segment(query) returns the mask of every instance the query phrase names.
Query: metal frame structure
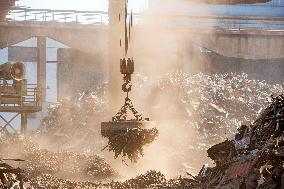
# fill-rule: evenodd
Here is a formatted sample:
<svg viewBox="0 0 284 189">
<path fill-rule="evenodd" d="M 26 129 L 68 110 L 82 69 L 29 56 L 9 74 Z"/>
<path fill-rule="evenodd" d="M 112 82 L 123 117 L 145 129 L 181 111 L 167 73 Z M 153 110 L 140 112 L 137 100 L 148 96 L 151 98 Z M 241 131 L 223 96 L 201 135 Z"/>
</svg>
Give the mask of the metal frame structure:
<svg viewBox="0 0 284 189">
<path fill-rule="evenodd" d="M 241 15 L 237 16 L 229 15 L 212 15 L 208 14 L 198 15 L 190 14 L 186 15 L 172 14 L 148 14 L 147 17 L 154 17 L 155 19 L 159 18 L 160 22 L 167 24 L 171 23 L 175 26 L 180 26 L 182 25 L 198 27 L 206 27 L 235 28 L 280 28 L 284 29 L 284 18 L 277 16 L 267 16 L 255 15 L 251 16 L 247 15 Z M 107 25 L 109 22 L 109 17 L 108 12 L 100 11 L 87 11 L 65 10 L 37 9 L 26 8 L 20 7 L 12 7 L 7 17 L 8 22 L 9 21 L 42 22 L 73 24 L 98 25 Z M 133 20 L 135 25 L 143 22 L 143 18 L 140 13 L 134 13 L 133 15 L 134 19 Z M 262 7 L 262 5 L 245 5 L 252 7 Z M 279 4 L 278 8 L 282 8 L 283 6 Z"/>
<path fill-rule="evenodd" d="M 17 7 L 12 7 L 8 16 L 8 21 L 28 21 L 49 22 L 71 23 L 84 24 L 106 24 L 108 21 L 108 12 L 100 11 L 86 11 L 66 10 L 62 10 L 40 9 L 36 9 Z"/>
<path fill-rule="evenodd" d="M 31 113 L 35 113 L 40 111 L 42 110 L 41 87 L 35 84 L 26 84 L 25 89 L 26 87 L 26 94 L 22 94 L 18 96 L 17 97 L 18 100 L 12 101 L 8 103 L 2 103 L 1 100 L 2 96 L 0 99 L 1 104 L 0 105 L 0 117 L 3 122 L 4 120 L 4 125 L 0 126 L 0 133 L 9 133 L 7 127 L 9 127 L 14 131 L 12 132 L 17 133 L 17 129 L 13 128 L 12 121 L 15 120 L 19 115 L 21 118 L 21 133 L 25 133 L 27 129 L 27 115 Z M 9 113 L 14 114 L 10 119 L 6 119 L 3 115 L 3 113 Z M 0 84 L 0 87 L 3 87 L 3 84 Z M 11 84 L 6 87 L 12 87 Z"/>
</svg>

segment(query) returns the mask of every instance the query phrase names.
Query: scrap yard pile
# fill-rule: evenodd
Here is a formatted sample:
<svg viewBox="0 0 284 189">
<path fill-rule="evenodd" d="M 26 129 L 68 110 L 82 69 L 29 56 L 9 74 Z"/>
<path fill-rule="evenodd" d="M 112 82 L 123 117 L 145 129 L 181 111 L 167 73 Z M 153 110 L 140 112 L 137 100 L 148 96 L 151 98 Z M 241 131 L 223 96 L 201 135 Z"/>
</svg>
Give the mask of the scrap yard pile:
<svg viewBox="0 0 284 189">
<path fill-rule="evenodd" d="M 0 163 L 0 188 L 16 188 L 23 189 L 23 183 L 24 185 L 23 176 L 24 171 L 19 168 L 14 168 L 8 164 L 1 160 Z"/>
<path fill-rule="evenodd" d="M 177 142 L 184 138 L 188 139 L 187 144 L 181 142 L 183 150 L 176 154 L 178 160 L 184 163 L 188 163 L 193 167 L 200 168 L 195 164 L 200 160 L 200 156 L 204 157 L 206 156 L 206 150 L 214 144 L 233 137 L 238 127 L 242 124 L 251 124 L 269 103 L 267 101 L 272 93 L 275 97 L 284 92 L 283 86 L 279 84 L 275 85 L 269 84 L 263 81 L 252 80 L 245 74 L 216 74 L 212 75 L 200 74 L 192 75 L 180 72 L 176 72 L 153 78 L 137 75 L 133 79 L 133 85 L 137 86 L 138 96 L 135 90 L 133 93 L 145 104 L 147 113 L 153 117 L 160 131 L 165 133 L 167 128 L 160 123 L 176 117 L 180 120 L 181 124 L 173 126 L 184 130 L 179 137 L 174 139 Z M 72 100 L 66 100 L 54 105 L 50 105 L 48 115 L 43 122 L 42 133 L 48 135 L 49 145 L 55 148 L 64 147 L 81 152 L 84 151 L 94 151 L 95 154 L 101 153 L 101 149 L 105 147 L 114 152 L 115 157 L 121 155 L 134 161 L 138 159 L 142 152 L 142 147 L 155 139 L 160 140 L 155 129 L 148 140 L 138 140 L 137 137 L 144 138 L 143 133 L 139 135 L 134 135 L 136 138 L 129 140 L 131 132 L 137 132 L 134 130 L 128 132 L 127 136 L 117 137 L 108 137 L 108 142 L 101 137 L 100 129 L 100 122 L 109 119 L 107 116 L 108 102 L 106 95 L 106 86 L 92 92 L 83 92 L 79 94 Z M 170 144 L 166 146 L 169 155 L 176 151 L 176 147 Z M 189 153 L 199 153 L 199 156 L 189 157 Z M 159 104 L 159 100 L 168 96 L 165 101 Z M 143 88 L 147 88 L 147 94 L 141 93 Z M 123 148 L 126 143 L 129 148 Z M 177 108 L 172 108 L 172 106 L 177 106 Z M 170 138 L 171 131 L 168 132 Z"/>
<path fill-rule="evenodd" d="M 284 95 L 273 97 L 270 105 L 266 108 L 255 122 L 249 126 L 243 125 L 239 128 L 234 140 L 227 140 L 221 143 L 215 145 L 208 150 L 208 155 L 215 161 L 216 166 L 211 168 L 204 165 L 197 176 L 183 177 L 172 179 L 166 179 L 162 173 L 153 170 L 123 182 L 114 181 L 107 183 L 77 182 L 64 179 L 58 177 L 47 173 L 41 174 L 28 181 L 29 188 L 34 189 L 39 187 L 44 188 L 84 188 L 88 189 L 101 188 L 119 189 L 128 188 L 193 188 L 200 188 L 204 189 L 215 188 L 257 188 L 273 189 L 280 188 L 283 184 L 284 166 L 283 167 L 284 155 L 284 137 L 283 133 L 284 129 Z M 7 150 L 12 148 L 7 148 Z"/>
<path fill-rule="evenodd" d="M 67 149 L 78 152 L 83 152 L 90 151 L 97 153 L 101 151 L 103 141 L 100 135 L 100 122 L 106 118 L 107 112 L 107 97 L 106 93 L 105 86 L 102 86 L 93 91 L 89 92 L 82 92 L 72 98 L 64 99 L 58 103 L 52 104 L 48 107 L 48 114 L 42 121 L 41 126 L 38 131 L 38 137 L 46 142 L 49 148 L 63 150 Z"/>
<path fill-rule="evenodd" d="M 24 179 L 29 181 L 43 177 L 47 174 L 59 177 L 64 178 L 95 181 L 102 179 L 106 180 L 114 178 L 116 175 L 116 173 L 111 167 L 104 159 L 99 157 L 95 155 L 91 155 L 79 154 L 74 152 L 62 151 L 54 152 L 42 149 L 29 137 L 10 136 L 6 138 L 0 140 L 0 153 L 2 154 L 2 158 L 15 159 L 20 159 L 20 167 L 24 172 L 25 176 Z M 17 161 L 15 166 L 18 166 Z"/>
<path fill-rule="evenodd" d="M 149 88 L 148 92 L 149 99 L 144 100 L 149 106 L 148 110 L 152 108 L 153 114 L 161 112 L 169 111 L 169 114 L 164 116 L 163 119 L 168 119 L 175 116 L 176 110 L 162 106 L 159 110 L 157 105 L 159 98 L 169 95 L 174 101 L 165 102 L 164 104 L 177 105 L 182 115 L 181 119 L 184 121 L 184 125 L 179 127 L 190 128 L 194 128 L 200 138 L 195 145 L 205 150 L 213 144 L 223 141 L 228 137 L 233 137 L 237 127 L 243 124 L 248 124 L 252 123 L 268 104 L 268 100 L 271 95 L 277 96 L 284 92 L 283 85 L 278 84 L 274 85 L 262 81 L 252 80 L 245 74 L 219 74 L 209 75 L 201 74 L 192 75 L 180 72 L 176 72 L 157 78 L 149 78 L 139 75 L 135 76 L 133 82 L 138 87 L 138 92 L 143 88 Z M 79 142 L 92 141 L 93 135 L 99 136 L 98 130 L 100 122 L 107 119 L 107 114 L 108 102 L 106 98 L 106 92 L 104 87 L 89 93 L 83 92 L 79 94 L 72 100 L 64 100 L 54 105 L 50 105 L 48 115 L 43 122 L 42 133 L 47 133 L 54 136 L 52 142 L 64 142 L 69 145 L 73 140 L 68 140 L 71 136 L 78 135 L 74 138 L 85 138 Z M 76 145 L 79 143 L 76 139 Z"/>
<path fill-rule="evenodd" d="M 257 120 L 251 125 L 243 125 L 239 128 L 234 140 L 227 140 L 213 146 L 207 151 L 210 158 L 214 160 L 216 164 L 214 168 L 203 167 L 199 179 L 202 184 L 202 188 L 252 188 L 269 189 L 284 188 L 284 138 L 284 94 L 276 97 L 272 97 L 272 101 L 269 106 L 265 109 Z"/>
<path fill-rule="evenodd" d="M 182 178 L 172 179 L 167 180 L 163 174 L 152 170 L 144 174 L 128 180 L 121 182 L 100 183 L 82 182 L 76 182 L 68 180 L 62 179 L 57 178 L 50 175 L 44 175 L 34 180 L 30 184 L 30 189 L 35 189 L 39 186 L 44 186 L 49 189 L 61 189 L 65 188 L 88 189 L 134 189 L 147 189 L 145 188 L 152 189 L 162 188 L 167 189 L 169 188 L 174 189 L 187 188 L 191 188 L 197 184 L 196 180 L 186 178 Z"/>
<path fill-rule="evenodd" d="M 251 124 L 268 104 L 271 95 L 277 96 L 284 92 L 283 85 L 277 84 L 275 85 L 269 84 L 264 81 L 250 80 L 246 74 L 237 75 L 233 73 L 208 75 L 202 74 L 191 75 L 189 74 L 178 72 L 168 74 L 157 80 L 153 81 L 155 94 L 158 90 L 158 95 L 169 95 L 174 96 L 175 101 L 171 102 L 173 104 L 177 104 L 179 111 L 182 115 L 181 119 L 184 119 L 184 128 L 194 128 L 199 138 L 194 146 L 203 149 L 208 149 L 211 145 L 222 141 L 229 137 L 233 137 L 236 131 L 236 128 L 243 124 Z M 174 115 L 175 111 L 170 114 Z M 173 95 L 172 91 L 176 91 Z"/>
<path fill-rule="evenodd" d="M 191 138 L 187 142 L 182 144 L 179 152 L 171 144 L 164 146 L 168 151 L 168 156 L 176 152 L 176 161 L 182 165 L 186 163 L 196 167 L 195 159 L 199 159 L 197 153 L 207 151 L 209 157 L 215 162 L 216 166 L 211 168 L 205 165 L 196 177 L 189 175 L 167 180 L 164 174 L 154 170 L 123 182 L 110 180 L 119 178 L 119 174 L 102 158 L 97 155 L 105 154 L 101 151 L 104 147 L 114 152 L 115 157 L 121 155 L 135 162 L 142 153 L 144 146 L 155 140 L 161 140 L 155 128 L 152 133 L 153 137 L 147 138 L 141 131 L 133 135 L 143 138 L 141 145 L 131 137 L 131 132 L 137 132 L 133 129 L 124 137 L 108 137 L 108 142 L 101 136 L 100 123 L 108 119 L 107 114 L 108 104 L 105 86 L 91 92 L 84 92 L 79 94 L 74 98 L 50 105 L 48 114 L 43 120 L 41 129 L 32 138 L 11 136 L 1 137 L 0 145 L 1 158 L 19 158 L 25 160 L 19 164 L 21 169 L 25 171 L 24 181 L 29 184 L 31 189 L 40 187 L 47 188 L 182 188 L 217 188 L 228 187 L 235 184 L 243 185 L 248 184 L 262 183 L 262 187 L 267 186 L 271 188 L 279 186 L 283 170 L 282 163 L 284 151 L 284 138 L 282 134 L 284 126 L 283 113 L 284 109 L 283 96 L 278 96 L 283 93 L 283 86 L 267 84 L 263 81 L 250 80 L 247 75 L 225 74 L 207 75 L 201 74 L 193 75 L 177 72 L 154 78 L 149 78 L 137 75 L 133 83 L 137 86 L 149 88 L 146 95 L 149 99 L 140 97 L 149 105 L 148 110 L 155 121 L 163 135 L 167 128 L 160 124 L 176 116 L 180 119 L 182 124 L 175 126 L 184 130 L 174 142 L 179 142 L 182 138 Z M 160 104 L 159 99 L 168 95 L 170 100 Z M 155 112 L 163 112 L 160 120 L 155 118 Z M 120 148 L 130 140 L 133 142 L 125 148 Z M 178 106 L 178 111 L 174 108 L 163 105 Z M 179 173 L 185 174 L 187 170 L 183 169 Z M 194 138 L 187 137 L 190 133 Z M 234 140 L 225 140 L 228 138 L 234 138 Z M 98 183 L 102 179 L 105 183 Z M 196 153 L 191 158 L 191 153 Z M 147 128 L 147 132 L 152 130 Z M 271 95 L 277 96 L 272 98 Z M 148 119 L 144 118 L 139 121 Z"/>
</svg>

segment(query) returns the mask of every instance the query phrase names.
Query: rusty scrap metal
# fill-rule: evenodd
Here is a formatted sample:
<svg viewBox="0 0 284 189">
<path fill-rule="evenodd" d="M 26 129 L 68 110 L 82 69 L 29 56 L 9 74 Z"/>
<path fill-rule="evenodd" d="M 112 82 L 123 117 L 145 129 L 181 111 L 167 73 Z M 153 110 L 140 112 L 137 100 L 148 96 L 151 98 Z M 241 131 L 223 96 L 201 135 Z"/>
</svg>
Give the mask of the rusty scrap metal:
<svg viewBox="0 0 284 189">
<path fill-rule="evenodd" d="M 170 91 L 180 91 L 177 100 L 181 105 L 181 109 L 185 112 L 184 117 L 186 127 L 196 128 L 197 134 L 200 138 L 192 143 L 193 149 L 206 148 L 213 143 L 217 143 L 228 138 L 233 138 L 237 127 L 241 125 L 244 119 L 249 129 L 248 134 L 250 140 L 249 147 L 244 151 L 239 151 L 235 157 L 225 165 L 220 164 L 216 167 L 210 168 L 202 175 L 194 180 L 188 179 L 173 179 L 173 186 L 181 186 L 180 183 L 187 183 L 186 187 L 179 188 L 214 188 L 217 186 L 225 186 L 230 184 L 225 173 L 235 163 L 250 161 L 257 156 L 260 156 L 254 168 L 259 168 L 265 164 L 273 165 L 272 171 L 281 165 L 283 158 L 284 146 L 282 129 L 282 104 L 280 99 L 275 101 L 274 96 L 271 100 L 270 108 L 266 109 L 267 103 L 267 98 L 271 98 L 269 94 L 277 94 L 284 91 L 282 85 L 271 85 L 266 83 L 248 79 L 247 75 L 226 74 L 206 75 L 202 74 L 194 75 L 190 75 L 179 73 L 173 73 L 153 81 L 146 80 L 140 81 L 137 75 L 133 81 L 133 83 L 142 85 L 143 88 L 149 85 L 153 85 L 161 90 L 161 94 L 166 94 Z M 51 189 L 55 184 L 56 188 L 63 188 L 79 186 L 83 188 L 88 188 L 89 183 L 75 183 L 49 175 L 44 174 L 40 176 L 36 182 L 43 182 L 42 186 L 48 185 Z M 88 110 L 87 118 L 93 115 L 91 109 L 86 108 L 82 109 L 82 104 L 80 103 L 80 108 L 75 108 L 74 112 Z M 70 116 L 70 126 L 75 126 L 81 122 L 75 123 L 72 115 Z M 105 109 L 107 103 L 100 103 L 93 106 L 96 107 L 103 107 Z M 279 181 L 279 174 L 274 174 L 270 176 Z M 186 155 L 190 154 L 188 150 L 185 150 L 180 153 Z M 62 122 L 58 122 L 56 127 L 62 127 Z M 172 186 L 169 180 L 165 186 Z M 116 185 L 123 187 L 125 183 L 121 183 Z M 271 183 L 263 183 L 268 185 L 275 182 L 271 180 Z M 259 119 L 253 123 L 258 115 Z M 127 141 L 122 141 L 123 146 Z M 245 179 L 239 182 L 245 183 Z M 104 116 L 105 112 L 99 115 Z M 120 139 L 112 138 L 115 141 Z M 201 95 L 196 97 L 196 93 Z M 61 113 L 56 119 L 61 117 Z M 184 136 L 189 136 L 186 132 Z M 170 153 L 171 147 L 168 148 Z M 97 116 L 98 119 L 102 117 Z M 199 119 L 192 119 L 195 117 Z"/>
<path fill-rule="evenodd" d="M 222 168 L 222 164 L 216 164 L 215 169 L 221 168 L 221 174 L 225 179 L 215 177 L 208 180 L 217 180 L 213 186 L 207 181 L 206 187 L 216 187 L 222 185 L 233 187 L 240 186 L 259 188 L 266 188 L 271 189 L 284 187 L 283 183 L 284 169 L 284 152 L 283 154 L 284 146 L 284 129 L 283 125 L 284 121 L 283 117 L 284 109 L 284 96 L 283 94 L 276 97 L 272 96 L 268 107 L 264 110 L 260 116 L 250 127 L 248 134 L 250 138 L 248 148 L 244 151 L 238 151 L 238 154 L 233 159 L 229 159 L 229 165 Z M 240 133 L 236 133 L 236 140 L 240 140 Z M 248 128 L 243 125 L 239 131 L 245 130 Z M 216 152 L 215 156 L 221 156 Z M 204 176 L 208 178 L 208 175 Z M 217 145 L 221 145 L 222 143 Z"/>
<path fill-rule="evenodd" d="M 154 128 L 150 129 L 143 129 L 138 128 L 134 129 L 125 130 L 115 131 L 117 130 L 105 132 L 103 136 L 109 139 L 108 145 L 107 146 L 109 151 L 113 151 L 115 154 L 115 158 L 116 158 L 120 155 L 123 157 L 127 157 L 131 161 L 136 163 L 139 158 L 139 156 L 143 156 L 143 147 L 148 144 L 152 143 L 158 135 L 158 131 Z"/>
<path fill-rule="evenodd" d="M 194 180 L 185 177 L 181 177 L 173 179 L 166 179 L 162 173 L 157 171 L 152 170 L 133 178 L 129 179 L 123 182 L 115 181 L 108 183 L 101 183 L 83 182 L 79 182 L 63 179 L 47 174 L 42 175 L 38 177 L 30 182 L 30 189 L 36 189 L 40 187 L 56 189 L 75 188 L 93 189 L 95 188 L 118 189 L 146 188 L 151 189 L 157 188 L 166 189 L 173 188 L 171 189 L 190 188 L 198 188 L 198 182 Z"/>
<path fill-rule="evenodd" d="M 32 138 L 28 137 L 22 138 L 18 138 L 14 136 L 10 136 L 5 139 L 0 139 L 0 153 L 8 157 L 14 157 L 14 156 L 21 157 L 16 159 L 17 161 L 26 160 L 21 163 L 21 167 L 25 172 L 25 179 L 32 180 L 36 178 L 41 175 L 48 174 L 54 175 L 59 174 L 65 175 L 71 178 L 81 176 L 87 179 L 92 180 L 112 178 L 112 177 L 116 176 L 116 172 L 112 168 L 104 159 L 96 155 L 92 155 L 80 154 L 66 150 L 64 151 L 53 152 L 45 149 L 41 149 L 39 145 Z M 15 158 L 8 158 L 13 159 Z"/>
<path fill-rule="evenodd" d="M 23 180 L 25 172 L 22 169 L 18 168 L 14 168 L 8 164 L 1 160 L 0 161 L 0 188 L 15 188 L 24 189 L 24 182 Z"/>
</svg>

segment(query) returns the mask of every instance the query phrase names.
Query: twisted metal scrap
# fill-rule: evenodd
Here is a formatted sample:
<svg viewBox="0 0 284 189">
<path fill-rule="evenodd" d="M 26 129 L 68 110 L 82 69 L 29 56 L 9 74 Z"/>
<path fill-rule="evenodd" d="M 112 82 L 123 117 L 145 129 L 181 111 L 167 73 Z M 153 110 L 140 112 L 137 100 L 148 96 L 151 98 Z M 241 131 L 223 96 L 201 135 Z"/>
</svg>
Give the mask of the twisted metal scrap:
<svg viewBox="0 0 284 189">
<path fill-rule="evenodd" d="M 120 154 L 123 158 L 127 157 L 130 161 L 135 162 L 138 160 L 140 155 L 143 156 L 143 147 L 153 142 L 158 135 L 159 133 L 157 129 L 156 128 L 146 129 L 142 129 L 136 128 L 138 129 L 134 129 L 115 131 L 110 131 L 108 132 L 103 135 L 109 139 L 108 144 L 107 146 L 109 151 L 113 151 L 115 154 L 115 158 L 117 158 Z"/>
<path fill-rule="evenodd" d="M 29 180 L 33 180 L 42 175 L 47 174 L 54 175 L 59 174 L 74 178 L 78 176 L 81 176 L 89 180 L 111 179 L 116 176 L 116 172 L 112 168 L 104 159 L 96 155 L 79 154 L 79 153 L 68 151 L 59 151 L 55 152 L 40 148 L 39 144 L 35 142 L 34 138 L 28 137 L 23 138 L 19 138 L 16 136 L 10 136 L 5 139 L 0 139 L 0 153 L 5 155 L 5 157 L 15 157 L 15 150 L 17 153 L 17 158 L 19 157 L 25 160 L 21 165 L 21 167 L 25 172 L 25 179 Z"/>
<path fill-rule="evenodd" d="M 199 183 L 195 180 L 187 178 L 183 178 L 181 177 L 167 180 L 164 175 L 160 172 L 152 170 L 146 173 L 130 179 L 125 181 L 114 181 L 107 183 L 80 182 L 76 181 L 72 181 L 60 178 L 47 174 L 41 175 L 34 179 L 30 181 L 30 185 L 29 189 L 45 188 L 52 189 L 63 189 L 70 188 L 83 189 L 81 188 L 88 189 L 100 188 L 115 189 L 143 188 L 147 189 L 158 188 L 165 189 L 172 188 L 170 189 L 189 188 L 200 188 Z"/>
</svg>

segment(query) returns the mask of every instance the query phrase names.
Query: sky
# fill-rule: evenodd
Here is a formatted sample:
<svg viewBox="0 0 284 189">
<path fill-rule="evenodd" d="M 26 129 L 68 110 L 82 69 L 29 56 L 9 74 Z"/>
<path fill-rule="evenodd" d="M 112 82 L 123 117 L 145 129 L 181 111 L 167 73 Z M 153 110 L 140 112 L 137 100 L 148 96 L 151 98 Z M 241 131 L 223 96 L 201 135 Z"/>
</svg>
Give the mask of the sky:
<svg viewBox="0 0 284 189">
<path fill-rule="evenodd" d="M 44 9 L 51 9 L 72 10 L 78 10 L 97 11 L 107 11 L 108 9 L 108 0 L 79 0 L 81 1 L 75 0 L 19 0 L 16 4 L 33 8 Z M 147 7 L 148 1 L 149 0 L 129 0 L 129 6 L 134 12 L 138 12 L 143 10 Z"/>
</svg>

